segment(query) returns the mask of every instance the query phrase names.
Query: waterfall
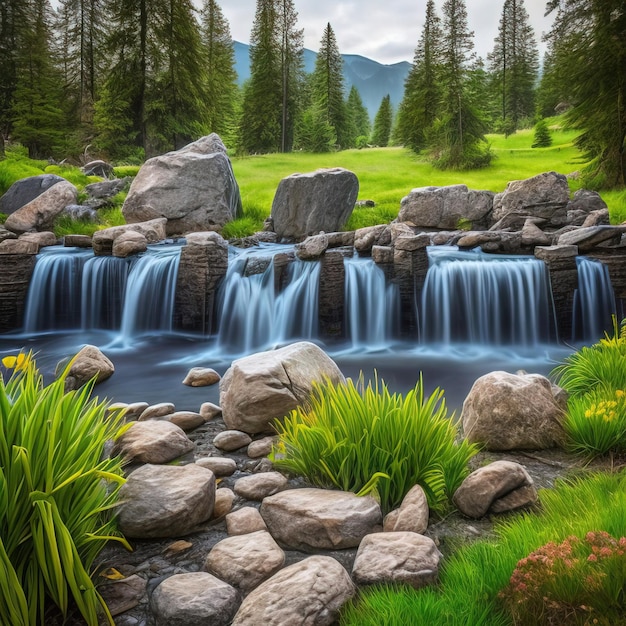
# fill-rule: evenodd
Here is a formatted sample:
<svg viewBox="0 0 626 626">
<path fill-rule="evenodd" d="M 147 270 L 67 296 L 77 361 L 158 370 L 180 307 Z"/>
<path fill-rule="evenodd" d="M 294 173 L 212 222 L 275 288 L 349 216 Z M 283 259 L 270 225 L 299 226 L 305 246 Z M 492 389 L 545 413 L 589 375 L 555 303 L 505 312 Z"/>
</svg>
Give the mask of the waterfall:
<svg viewBox="0 0 626 626">
<path fill-rule="evenodd" d="M 388 285 L 383 271 L 371 259 L 355 257 L 344 259 L 345 275 L 345 317 L 347 337 L 354 348 L 380 348 L 389 344 L 397 327 L 399 315 L 399 295 L 397 286 L 393 284 Z"/>
<path fill-rule="evenodd" d="M 601 338 L 605 332 L 612 330 L 612 316 L 616 314 L 616 303 L 608 269 L 602 262 L 584 257 L 577 257 L 578 281 L 578 287 L 575 291 L 574 296 L 573 327 L 573 339 L 585 342 L 594 342 Z"/>
<path fill-rule="evenodd" d="M 55 329 L 101 329 L 120 330 L 125 338 L 151 330 L 168 332 L 171 328 L 180 246 L 149 246 L 148 251 L 140 256 L 123 259 L 110 256 L 94 257 L 92 250 L 55 247 L 46 248 L 38 255 L 26 302 L 24 331 L 30 334 Z"/>
<path fill-rule="evenodd" d="M 555 340 L 554 312 L 549 277 L 543 262 L 531 257 L 508 255 L 488 255 L 479 250 L 462 252 L 452 247 L 430 247 L 428 251 L 430 263 L 422 293 L 421 314 L 422 341 L 447 344 L 466 343 L 530 347 Z"/>
<path fill-rule="evenodd" d="M 49 330 L 78 328 L 81 324 L 81 277 L 83 267 L 89 258 L 93 256 L 92 251 L 74 248 L 46 247 L 38 256 L 29 287 L 25 308 L 24 330 L 27 334 Z"/>
<path fill-rule="evenodd" d="M 275 278 L 274 254 L 285 251 L 285 245 L 271 250 L 267 248 L 251 249 L 240 252 L 232 251 L 227 273 L 219 291 L 219 317 L 220 323 L 218 341 L 220 347 L 236 354 L 241 354 L 297 339 L 312 339 L 318 336 L 318 295 L 321 264 L 317 261 L 294 260 L 289 264 L 284 288 L 277 293 Z"/>
</svg>

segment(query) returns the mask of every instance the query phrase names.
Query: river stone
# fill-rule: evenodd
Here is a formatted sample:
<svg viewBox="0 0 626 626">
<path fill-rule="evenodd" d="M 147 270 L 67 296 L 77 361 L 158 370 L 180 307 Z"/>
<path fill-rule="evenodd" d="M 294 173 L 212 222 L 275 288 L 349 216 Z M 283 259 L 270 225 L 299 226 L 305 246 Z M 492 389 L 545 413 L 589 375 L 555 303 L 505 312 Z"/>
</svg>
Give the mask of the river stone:
<svg viewBox="0 0 626 626">
<path fill-rule="evenodd" d="M 299 550 L 308 551 L 320 549 L 340 549 L 357 547 L 365 535 L 381 530 L 382 516 L 379 504 L 371 497 L 358 497 L 354 493 L 311 488 L 286 490 L 263 500 L 260 511 L 273 537 L 282 545 Z"/>
<path fill-rule="evenodd" d="M 492 209 L 494 193 L 487 191 L 470 190 L 466 185 L 460 184 L 441 187 L 432 186 L 413 189 L 408 195 L 401 200 L 401 206 L 398 216 L 398 222 L 409 222 L 419 228 L 453 229 L 458 228 L 459 223 L 465 221 L 470 222 L 473 228 L 486 227 Z"/>
<path fill-rule="evenodd" d="M 383 584 L 407 584 L 417 589 L 436 582 L 441 554 L 432 539 L 410 531 L 403 532 L 387 532 L 370 534 L 364 537 L 358 549 L 352 572 L 353 580 L 360 585 Z"/>
<path fill-rule="evenodd" d="M 232 490 L 226 487 L 223 487 L 216 489 L 215 500 L 213 515 L 215 519 L 225 516 L 231 512 L 236 496 Z"/>
<path fill-rule="evenodd" d="M 131 419 L 136 420 L 149 406 L 148 402 L 141 401 L 137 401 L 139 402 L 129 403 L 126 408 L 125 415 L 126 419 Z"/>
<path fill-rule="evenodd" d="M 237 450 L 248 445 L 252 440 L 248 434 L 239 430 L 226 430 L 219 433 L 214 437 L 213 444 L 216 448 L 229 452 Z"/>
<path fill-rule="evenodd" d="M 464 434 L 469 441 L 482 444 L 489 450 L 544 449 L 560 445 L 565 441 L 562 423 L 565 410 L 565 406 L 559 389 L 553 387 L 548 379 L 538 374 L 511 374 L 500 370 L 480 377 L 474 384 L 464 402 L 461 416 Z"/>
<path fill-rule="evenodd" d="M 113 197 L 118 193 L 122 191 L 129 186 L 131 181 L 130 177 L 124 177 L 126 178 L 107 180 L 86 185 L 84 190 L 90 198 L 101 200 Z"/>
<path fill-rule="evenodd" d="M 302 260 L 308 260 L 317 259 L 323 255 L 329 246 L 329 240 L 327 234 L 311 235 L 300 243 L 295 246 L 295 252 L 297 257 Z"/>
<path fill-rule="evenodd" d="M 133 181 L 122 209 L 123 214 L 128 224 L 161 217 L 167 218 L 167 236 L 200 231 L 215 231 L 242 214 L 240 193 L 226 149 L 218 135 L 212 134 L 196 141 L 179 150 L 149 159 L 144 164 Z"/>
<path fill-rule="evenodd" d="M 59 243 L 54 233 L 50 231 L 43 231 L 41 232 L 31 232 L 25 233 L 19 236 L 19 240 L 32 242 L 37 244 L 39 250 L 44 247 L 55 246 Z"/>
<path fill-rule="evenodd" d="M 220 376 L 213 368 L 195 367 L 190 369 L 182 383 L 188 386 L 195 387 L 208 386 L 216 384 L 220 381 Z"/>
<path fill-rule="evenodd" d="M 569 187 L 567 179 L 564 175 L 553 172 L 545 172 L 528 179 L 509 182 L 504 191 L 494 196 L 492 219 L 494 224 L 506 215 L 513 212 L 523 215 L 548 219 L 551 225 L 556 227 L 564 225 L 567 220 L 567 207 L 569 200 Z"/>
<path fill-rule="evenodd" d="M 148 241 L 145 235 L 139 232 L 127 231 L 118 236 L 113 242 L 112 247 L 112 254 L 114 257 L 123 258 L 144 252 L 147 250 Z"/>
<path fill-rule="evenodd" d="M 271 452 L 273 446 L 277 439 L 275 436 L 268 436 L 250 443 L 247 449 L 247 456 L 253 459 L 268 456 Z"/>
<path fill-rule="evenodd" d="M 127 232 L 137 232 L 143 235 L 146 239 L 148 243 L 156 243 L 165 239 L 166 235 L 166 218 L 158 218 L 143 222 L 116 226 L 97 231 L 93 234 L 92 241 L 93 248 L 95 256 L 103 256 L 112 255 L 114 241 Z"/>
<path fill-rule="evenodd" d="M 327 556 L 312 556 L 281 570 L 250 593 L 243 602 L 231 626 L 329 626 L 338 620 L 340 609 L 356 594 L 356 589 L 344 567 L 336 560 Z"/>
<path fill-rule="evenodd" d="M 427 530 L 429 519 L 429 508 L 426 496 L 423 489 L 420 485 L 416 485 L 409 490 L 404 498 L 399 508 L 392 511 L 385 517 L 383 526 L 384 532 L 390 532 L 409 531 L 421 534 Z"/>
<path fill-rule="evenodd" d="M 151 602 L 151 608 L 155 618 L 156 626 L 228 626 L 237 610 L 240 600 L 238 591 L 225 582 L 206 572 L 193 572 L 189 573 L 176 574 L 167 578 L 157 586 L 152 595 Z"/>
<path fill-rule="evenodd" d="M 285 560 L 285 554 L 267 531 L 260 530 L 252 533 L 225 538 L 214 545 L 207 557 L 204 564 L 204 569 L 236 588 L 246 593 L 252 590 L 283 567 Z"/>
<path fill-rule="evenodd" d="M 63 178 L 53 174 L 42 174 L 35 176 L 28 177 L 15 181 L 9 188 L 0 198 L 0 212 L 8 216 L 26 205 L 55 185 L 61 182 L 68 182 Z"/>
<path fill-rule="evenodd" d="M 248 500 L 260 501 L 283 490 L 287 487 L 288 482 L 287 478 L 278 472 L 273 471 L 271 472 L 263 472 L 242 477 L 235 482 L 234 486 L 234 490 L 237 495 Z"/>
<path fill-rule="evenodd" d="M 193 450 L 195 445 L 185 434 L 181 428 L 167 421 L 151 420 L 140 422 L 134 422 L 116 441 L 111 455 L 121 455 L 128 461 L 158 464 L 167 463 Z"/>
<path fill-rule="evenodd" d="M 66 391 L 78 389 L 93 378 L 96 380 L 96 384 L 105 381 L 113 375 L 115 368 L 112 362 L 102 352 L 98 347 L 91 345 L 85 345 L 76 355 L 72 360 L 72 364 L 65 379 L 65 387 Z"/>
<path fill-rule="evenodd" d="M 227 428 L 239 430 L 252 434 L 271 431 L 273 421 L 284 416 L 310 398 L 314 382 L 321 382 L 328 378 L 331 383 L 337 384 L 345 380 L 337 365 L 317 345 L 307 342 L 298 342 L 279 349 L 255 354 L 234 361 L 223 377 L 220 383 L 220 403 L 223 413 L 223 418 Z"/>
<path fill-rule="evenodd" d="M 230 458 L 222 457 L 203 457 L 196 459 L 196 463 L 201 466 L 210 469 L 218 478 L 232 475 L 236 471 L 237 467 L 235 460 Z"/>
<path fill-rule="evenodd" d="M 131 473 L 120 491 L 121 504 L 118 509 L 119 529 L 126 537 L 144 539 L 175 537 L 183 536 L 195 531 L 198 525 L 208 520 L 213 512 L 215 496 L 215 477 L 211 471 L 192 463 L 183 466 L 155 465 L 148 464 L 140 467 Z"/>
<path fill-rule="evenodd" d="M 105 601 L 108 609 L 113 617 L 121 614 L 139 605 L 146 591 L 147 581 L 139 575 L 134 574 L 122 579 L 109 581 L 106 583 L 98 586 L 98 590 Z"/>
<path fill-rule="evenodd" d="M 331 169 L 321 169 L 311 173 L 290 175 L 280 181 L 272 205 L 271 216 L 276 234 L 283 237 L 296 239 L 322 232 L 334 232 L 340 230 L 348 220 L 354 208 L 359 189 L 359 183 L 355 174 L 343 168 L 333 168 Z"/>
<path fill-rule="evenodd" d="M 478 469 L 470 474 L 462 483 L 453 495 L 453 503 L 466 516 L 477 519 L 483 517 L 488 511 L 495 512 L 502 512 L 522 507 L 532 503 L 537 500 L 537 493 L 532 479 L 523 466 L 515 462 L 500 460 Z"/>
<path fill-rule="evenodd" d="M 76 187 L 64 179 L 50 187 L 25 205 L 11 213 L 6 220 L 4 225 L 7 229 L 19 234 L 30 231 L 50 230 L 56 217 L 62 212 L 67 205 L 76 203 L 78 192 Z"/>
<path fill-rule="evenodd" d="M 262 530 L 269 530 L 257 508 L 247 506 L 228 513 L 225 519 L 228 534 L 232 536 L 248 534 Z"/>
<path fill-rule="evenodd" d="M 186 432 L 191 431 L 197 428 L 206 422 L 204 419 L 199 413 L 190 411 L 177 411 L 167 416 L 168 421 L 178 426 Z"/>
<path fill-rule="evenodd" d="M 139 421 L 143 421 L 160 418 L 175 413 L 175 404 L 168 402 L 164 402 L 148 406 L 143 410 L 139 416 Z"/>
<path fill-rule="evenodd" d="M 213 419 L 222 415 L 222 408 L 213 403 L 209 402 L 206 402 L 201 405 L 200 409 L 200 413 L 207 422 Z"/>
</svg>

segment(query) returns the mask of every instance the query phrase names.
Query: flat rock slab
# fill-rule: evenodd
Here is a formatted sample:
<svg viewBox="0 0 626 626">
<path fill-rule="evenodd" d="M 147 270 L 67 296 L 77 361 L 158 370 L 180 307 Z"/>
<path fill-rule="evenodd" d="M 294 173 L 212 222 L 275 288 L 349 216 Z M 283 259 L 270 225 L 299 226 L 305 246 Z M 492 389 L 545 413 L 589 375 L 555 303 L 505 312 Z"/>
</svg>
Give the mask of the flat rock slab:
<svg viewBox="0 0 626 626">
<path fill-rule="evenodd" d="M 323 556 L 313 556 L 281 570 L 250 593 L 246 598 L 235 616 L 232 626 L 329 626 L 337 621 L 340 609 L 355 595 L 356 589 L 348 573 L 340 563 L 331 557 Z"/>
<path fill-rule="evenodd" d="M 204 566 L 205 570 L 244 592 L 249 592 L 283 567 L 285 560 L 285 554 L 267 531 L 261 530 L 250 533 L 226 538 L 214 545 L 207 557 Z"/>
<path fill-rule="evenodd" d="M 215 497 L 215 476 L 211 471 L 194 464 L 179 466 L 160 466 L 147 464 L 133 471 L 120 491 L 120 499 L 123 503 L 118 510 L 120 531 L 127 537 L 145 539 L 154 538 L 179 537 L 193 532 L 198 525 L 208 520 L 213 512 Z"/>
<path fill-rule="evenodd" d="M 284 491 L 264 499 L 260 511 L 273 537 L 282 545 L 295 549 L 306 551 L 321 549 L 340 549 L 357 547 L 365 535 L 381 530 L 382 516 L 379 504 L 371 497 L 357 497 L 354 493 L 311 488 Z"/>
<path fill-rule="evenodd" d="M 240 602 L 239 593 L 231 586 L 206 572 L 195 572 L 174 575 L 167 578 L 154 590 L 151 601 L 151 608 L 155 618 L 156 626 L 228 626 L 237 610 Z"/>
<path fill-rule="evenodd" d="M 410 585 L 415 588 L 420 588 L 435 582 L 438 576 L 439 564 L 442 556 L 432 539 L 416 533 L 408 532 L 386 532 L 367 535 L 360 544 L 353 567 L 352 575 L 356 583 L 361 585 L 397 583 Z"/>
</svg>

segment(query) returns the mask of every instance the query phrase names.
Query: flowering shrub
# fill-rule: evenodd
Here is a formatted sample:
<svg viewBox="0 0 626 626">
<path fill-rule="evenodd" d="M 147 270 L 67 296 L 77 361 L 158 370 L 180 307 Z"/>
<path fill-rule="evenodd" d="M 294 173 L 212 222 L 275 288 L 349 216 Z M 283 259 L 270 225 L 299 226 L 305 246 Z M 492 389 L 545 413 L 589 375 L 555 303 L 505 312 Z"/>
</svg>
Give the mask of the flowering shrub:
<svg viewBox="0 0 626 626">
<path fill-rule="evenodd" d="M 549 542 L 519 561 L 512 575 L 508 587 L 499 594 L 513 617 L 515 624 L 524 625 L 609 624 L 614 625 L 620 623 L 626 609 L 626 536 L 617 539 L 603 531 L 587 532 L 584 541 L 572 535 L 560 543 Z"/>
<path fill-rule="evenodd" d="M 568 411 L 563 424 L 569 439 L 569 447 L 572 451 L 584 454 L 591 457 L 604 454 L 609 452 L 626 453 L 626 390 L 622 389 L 611 391 L 601 389 L 579 397 L 571 397 L 568 403 Z"/>
</svg>

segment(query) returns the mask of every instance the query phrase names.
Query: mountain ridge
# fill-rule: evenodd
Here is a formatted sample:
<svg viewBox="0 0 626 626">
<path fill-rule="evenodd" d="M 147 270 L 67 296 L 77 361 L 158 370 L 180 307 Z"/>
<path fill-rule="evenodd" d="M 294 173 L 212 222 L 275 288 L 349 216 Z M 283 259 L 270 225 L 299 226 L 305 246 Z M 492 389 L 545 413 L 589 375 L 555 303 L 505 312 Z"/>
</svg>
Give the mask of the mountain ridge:
<svg viewBox="0 0 626 626">
<path fill-rule="evenodd" d="M 372 121 L 384 97 L 389 93 L 392 105 L 396 110 L 402 99 L 405 81 L 411 67 L 410 62 L 404 61 L 388 65 L 383 64 L 358 54 L 342 54 L 343 63 L 344 85 L 347 97 L 352 85 L 356 86 Z M 250 76 L 249 45 L 234 40 L 235 60 L 235 67 L 240 87 Z M 314 69 L 317 53 L 308 49 L 304 49 L 304 72 L 311 73 Z"/>
</svg>

